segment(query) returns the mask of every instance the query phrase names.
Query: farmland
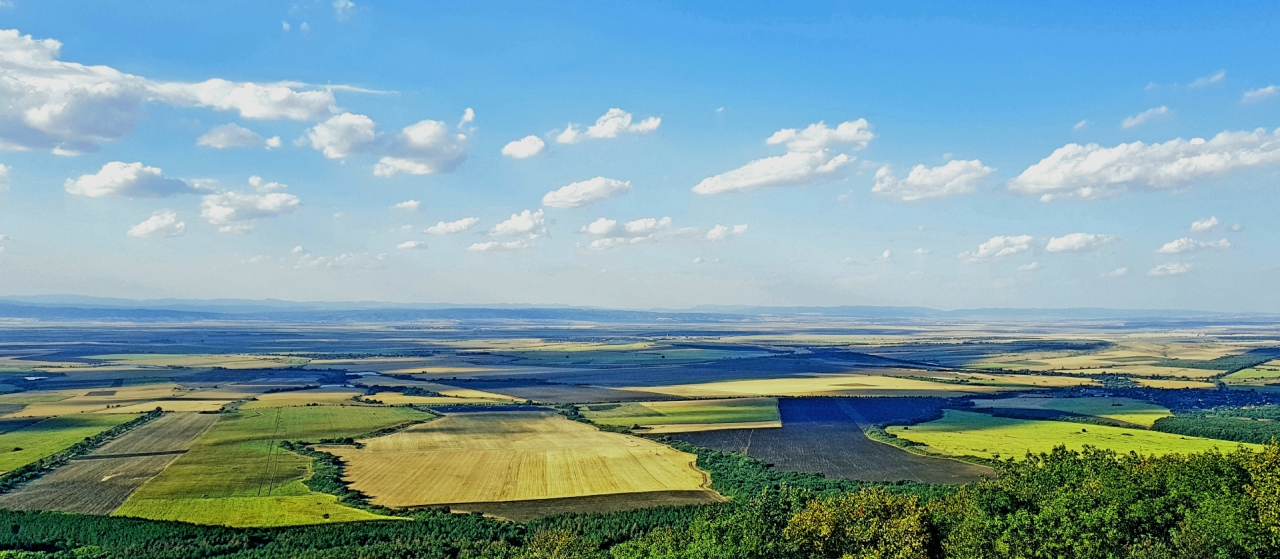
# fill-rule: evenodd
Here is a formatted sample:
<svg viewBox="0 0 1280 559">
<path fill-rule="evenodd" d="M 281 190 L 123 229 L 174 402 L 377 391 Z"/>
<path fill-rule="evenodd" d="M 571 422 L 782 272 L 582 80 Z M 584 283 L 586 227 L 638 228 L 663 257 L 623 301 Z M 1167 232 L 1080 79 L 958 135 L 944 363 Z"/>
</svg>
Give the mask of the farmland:
<svg viewBox="0 0 1280 559">
<path fill-rule="evenodd" d="M 584 416 L 598 424 L 628 427 L 633 425 L 646 428 L 643 432 L 650 434 L 735 428 L 758 428 L 781 427 L 776 398 L 742 398 L 738 399 L 642 402 L 615 404 L 582 405 L 579 410 Z"/>
<path fill-rule="evenodd" d="M 981 413 L 947 410 L 943 418 L 922 424 L 887 428 L 889 433 L 904 439 L 927 446 L 929 451 L 944 455 L 990 458 L 996 456 L 1020 458 L 1027 453 L 1045 453 L 1060 445 L 1079 450 L 1086 445 L 1126 453 L 1131 451 L 1147 455 L 1202 452 L 1217 449 L 1228 452 L 1240 445 L 1257 450 L 1258 445 L 1244 445 L 1217 440 L 1182 436 L 1152 431 L 1058 421 L 1028 420 L 996 417 Z"/>
<path fill-rule="evenodd" d="M 5 449 L 0 454 L 0 471 L 8 471 L 60 451 L 83 439 L 97 434 L 135 418 L 137 415 L 119 414 L 103 415 L 93 414 L 51 418 L 0 435 L 0 449 Z"/>
<path fill-rule="evenodd" d="M 973 404 L 977 408 L 1054 411 L 1083 416 L 1094 417 L 1146 428 L 1150 428 L 1158 419 L 1172 415 L 1169 409 L 1155 404 L 1124 398 L 1108 398 L 1094 397 L 1072 398 L 1020 397 L 988 400 L 973 400 Z"/>
<path fill-rule="evenodd" d="M 364 448 L 320 447 L 344 460 L 352 488 L 371 496 L 372 503 L 388 507 L 405 507 L 431 505 L 457 505 L 470 510 L 484 510 L 484 504 L 607 495 L 626 501 L 629 494 L 702 491 L 700 502 L 715 502 L 717 495 L 703 489 L 707 483 L 706 475 L 694 466 L 694 457 L 644 439 L 609 433 L 545 412 L 479 412 L 454 414 L 386 436 L 361 441 Z"/>
</svg>

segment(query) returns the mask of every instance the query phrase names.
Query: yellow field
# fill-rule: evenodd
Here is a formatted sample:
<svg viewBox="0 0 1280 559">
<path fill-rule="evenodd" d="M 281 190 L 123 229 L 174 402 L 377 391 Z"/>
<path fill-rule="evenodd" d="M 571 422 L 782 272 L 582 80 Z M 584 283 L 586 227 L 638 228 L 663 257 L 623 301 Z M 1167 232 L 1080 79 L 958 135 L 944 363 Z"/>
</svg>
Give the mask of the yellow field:
<svg viewBox="0 0 1280 559">
<path fill-rule="evenodd" d="M 755 429 L 782 428 L 782 421 L 761 421 L 759 422 L 717 423 L 687 424 L 675 424 L 653 425 L 631 430 L 636 433 L 647 434 L 666 434 L 700 432 L 736 429 Z"/>
<path fill-rule="evenodd" d="M 353 403 L 352 398 L 364 394 L 362 390 L 346 388 L 321 388 L 306 390 L 288 391 L 263 394 L 256 396 L 256 400 L 245 403 L 240 409 L 252 409 L 303 406 L 310 404 L 325 405 L 335 405 L 347 403 Z"/>
<path fill-rule="evenodd" d="M 989 394 L 1006 390 L 1086 385 L 1096 383 L 1092 379 L 1031 375 L 1007 375 L 965 374 L 958 377 L 969 379 L 968 384 L 948 383 L 879 375 L 851 375 L 816 375 L 769 379 L 731 381 L 652 387 L 629 387 L 624 390 L 640 391 L 692 398 L 757 396 L 922 396 L 955 397 L 974 394 Z"/>
<path fill-rule="evenodd" d="M 304 358 L 264 355 L 153 354 L 109 354 L 86 357 L 90 359 L 101 360 L 107 363 L 123 365 L 159 367 L 220 367 L 228 369 L 249 369 L 289 367 L 305 365 L 311 360 Z"/>
<path fill-rule="evenodd" d="M 1215 388 L 1215 384 L 1211 382 L 1182 380 L 1154 379 L 1134 378 L 1133 380 L 1142 387 L 1164 389 L 1210 389 Z"/>
<path fill-rule="evenodd" d="M 708 477 L 695 467 L 696 457 L 645 439 L 604 432 L 552 413 L 532 412 L 458 413 L 383 437 L 366 440 L 364 448 L 323 447 L 344 460 L 351 487 L 371 496 L 373 504 L 391 507 L 526 500 L 676 490 L 698 490 L 707 486 Z M 716 497 L 708 490 L 708 501 Z"/>
<path fill-rule="evenodd" d="M 994 374 L 960 373 L 955 378 L 968 380 L 972 384 L 998 387 L 1019 388 L 1054 388 L 1095 385 L 1098 383 L 1094 379 L 1066 376 L 1010 374 Z"/>
<path fill-rule="evenodd" d="M 161 400 L 148 402 L 107 409 L 96 413 L 143 413 L 151 411 L 158 407 L 168 412 L 189 412 L 216 411 L 231 401 L 225 400 L 221 401 L 215 400 Z"/>
<path fill-rule="evenodd" d="M 112 408 L 170 399 L 182 393 L 178 386 L 172 383 L 113 388 L 61 390 L 55 391 L 32 391 L 0 396 L 0 403 L 27 403 L 23 409 L 9 414 L 3 417 L 46 417 L 102 411 Z"/>
<path fill-rule="evenodd" d="M 1059 411 L 1103 418 L 1149 428 L 1158 419 L 1172 415 L 1167 408 L 1146 402 L 1124 398 L 1087 397 L 1081 398 L 1050 398 L 1021 396 L 1012 398 L 992 400 L 972 400 L 975 408 L 1030 409 Z"/>
<path fill-rule="evenodd" d="M 468 398 L 445 396 L 432 397 L 428 396 L 409 396 L 396 392 L 380 392 L 370 396 L 365 396 L 361 399 L 365 401 L 375 400 L 387 405 L 403 405 L 407 404 L 418 405 L 442 405 L 494 404 L 511 402 L 509 399 L 481 398 Z"/>
</svg>

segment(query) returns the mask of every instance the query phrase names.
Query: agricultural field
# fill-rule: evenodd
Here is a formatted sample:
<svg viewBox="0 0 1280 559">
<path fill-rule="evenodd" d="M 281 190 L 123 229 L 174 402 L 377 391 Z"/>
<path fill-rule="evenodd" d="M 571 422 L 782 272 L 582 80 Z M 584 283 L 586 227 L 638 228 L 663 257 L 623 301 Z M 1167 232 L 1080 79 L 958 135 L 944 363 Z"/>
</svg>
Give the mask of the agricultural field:
<svg viewBox="0 0 1280 559">
<path fill-rule="evenodd" d="M 247 410 L 267 408 L 290 407 L 314 405 L 330 405 L 351 404 L 365 391 L 349 388 L 315 388 L 317 389 L 296 390 L 268 393 L 255 396 L 254 399 L 243 404 L 240 409 Z"/>
<path fill-rule="evenodd" d="M 701 502 L 714 502 L 720 498 L 707 488 L 708 477 L 694 465 L 695 457 L 645 439 L 605 432 L 548 412 L 460 412 L 386 436 L 362 440 L 363 448 L 332 446 L 318 448 L 338 456 L 347 464 L 346 472 L 352 488 L 370 496 L 373 504 L 389 507 L 408 507 L 432 505 L 458 505 L 465 510 L 485 510 L 484 504 L 610 495 L 625 503 L 634 494 L 673 492 L 701 492 Z"/>
<path fill-rule="evenodd" d="M 309 359 L 285 356 L 218 354 L 178 354 L 156 353 L 154 354 L 110 354 L 89 356 L 85 358 L 113 365 L 139 367 L 222 368 L 227 369 L 258 369 L 302 366 L 308 364 Z"/>
<path fill-rule="evenodd" d="M 387 405 L 410 405 L 433 406 L 469 405 L 482 405 L 510 403 L 511 399 L 483 398 L 471 398 L 451 396 L 424 396 L 408 395 L 398 392 L 378 392 L 371 395 L 362 396 L 361 400 L 368 403 L 375 402 Z"/>
<path fill-rule="evenodd" d="M 637 433 L 656 434 L 725 429 L 761 428 L 782 427 L 776 398 L 741 398 L 737 399 L 669 401 L 582 405 L 578 408 L 581 414 L 597 424 L 629 427 L 638 426 Z"/>
<path fill-rule="evenodd" d="M 1091 397 L 1068 398 L 1032 397 L 1016 397 L 1003 399 L 983 400 L 978 399 L 972 400 L 974 407 L 980 409 L 1000 409 L 1033 410 L 1060 412 L 1073 415 L 1094 417 L 1139 427 L 1149 428 L 1160 418 L 1171 416 L 1172 412 L 1164 407 L 1146 402 L 1125 398 Z"/>
<path fill-rule="evenodd" d="M 1004 418 L 982 413 L 946 410 L 942 419 L 910 426 L 893 426 L 886 429 L 889 433 L 906 440 L 926 446 L 928 451 L 946 456 L 972 456 L 987 458 L 998 456 L 1019 458 L 1028 453 L 1045 453 L 1060 445 L 1077 451 L 1086 445 L 1126 453 L 1131 451 L 1146 455 L 1201 452 L 1217 449 L 1228 452 L 1240 445 L 1257 451 L 1260 446 L 1151 431 L 1071 422 Z"/>
<path fill-rule="evenodd" d="M 6 417 L 48 417 L 97 412 L 173 398 L 184 393 L 177 385 L 172 383 L 163 383 L 96 389 L 76 389 L 70 390 L 21 392 L 0 396 L 0 404 L 23 404 L 22 409 L 4 415 Z"/>
<path fill-rule="evenodd" d="M 0 494 L 0 508 L 20 510 L 53 510 L 91 514 L 111 514 L 139 487 L 161 472 L 180 455 L 221 416 L 213 414 L 170 413 L 132 430 L 47 475 L 8 493 Z"/>
<path fill-rule="evenodd" d="M 46 419 L 0 435 L 0 472 L 9 471 L 61 451 L 82 440 L 134 419 L 138 415 L 128 414 L 85 414 Z"/>
<path fill-rule="evenodd" d="M 694 384 L 659 386 L 634 386 L 626 389 L 689 398 L 715 398 L 757 396 L 793 397 L 808 396 L 874 396 L 897 397 L 922 396 L 951 396 L 956 397 L 1000 392 L 1004 387 L 965 383 L 937 381 L 879 375 L 844 375 L 830 374 L 768 379 L 731 381 Z M 1020 384 L 1010 384 L 1022 388 L 1027 386 Z M 996 379 L 988 375 L 982 378 Z"/>
<path fill-rule="evenodd" d="M 241 508 L 258 511 L 255 518 L 276 509 L 280 514 L 252 525 L 284 525 L 332 522 L 340 518 L 352 519 L 358 513 L 340 505 L 331 496 L 314 493 L 301 483 L 312 472 L 310 459 L 279 448 L 280 441 L 317 441 L 322 438 L 351 437 L 412 422 L 428 420 L 434 416 L 411 409 L 368 406 L 331 406 L 261 408 L 226 414 L 181 456 L 151 481 L 137 490 L 114 514 L 121 516 L 229 525 L 249 525 L 235 511 Z"/>
</svg>

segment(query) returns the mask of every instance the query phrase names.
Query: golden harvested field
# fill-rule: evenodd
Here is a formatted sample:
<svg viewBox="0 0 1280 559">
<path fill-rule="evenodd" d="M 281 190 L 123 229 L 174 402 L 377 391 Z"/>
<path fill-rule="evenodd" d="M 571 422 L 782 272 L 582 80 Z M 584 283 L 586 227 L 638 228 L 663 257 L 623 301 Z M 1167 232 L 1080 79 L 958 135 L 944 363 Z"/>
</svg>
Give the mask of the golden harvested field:
<svg viewBox="0 0 1280 559">
<path fill-rule="evenodd" d="M 600 495 L 705 489 L 709 479 L 695 466 L 696 457 L 645 439 L 604 432 L 552 413 L 538 412 L 477 412 L 454 414 L 383 437 L 366 440 L 364 448 L 340 447 L 322 448 L 344 459 L 351 487 L 370 495 L 373 504 L 392 507 L 546 499 Z M 706 501 L 718 500 L 718 496 L 707 489 Z"/>
<path fill-rule="evenodd" d="M 305 365 L 311 360 L 305 358 L 265 355 L 171 354 L 109 354 L 86 357 L 90 359 L 100 360 L 111 364 L 135 366 L 162 367 L 187 367 L 191 368 L 212 367 L 220 367 L 228 369 L 253 369 L 291 367 Z"/>
<path fill-rule="evenodd" d="M 95 413 L 143 413 L 151 411 L 158 407 L 167 412 L 188 412 L 217 411 L 230 402 L 229 400 L 161 400 L 141 403 L 106 409 Z"/>
<path fill-rule="evenodd" d="M 1066 376 L 1042 375 L 1007 374 L 994 374 L 960 373 L 955 378 L 968 380 L 970 385 L 979 385 L 1010 388 L 1054 388 L 1096 385 L 1097 381 L 1092 379 Z"/>
<path fill-rule="evenodd" d="M 172 398 L 182 392 L 177 385 L 172 383 L 165 383 L 126 387 L 95 389 L 78 389 L 51 391 L 33 391 L 1 396 L 0 403 L 26 403 L 26 407 L 3 417 L 48 417 L 101 411 L 113 408 L 158 401 Z"/>
<path fill-rule="evenodd" d="M 245 403 L 240 409 L 252 409 L 303 406 L 310 404 L 329 405 L 347 404 L 352 403 L 352 399 L 363 394 L 363 390 L 344 388 L 321 388 L 314 389 L 278 392 L 258 395 L 255 400 Z"/>
<path fill-rule="evenodd" d="M 597 424 L 628 427 L 637 426 L 644 428 L 643 432 L 650 434 L 703 431 L 726 429 L 768 428 L 781 426 L 777 400 L 773 398 L 737 398 L 733 399 L 666 401 L 587 405 L 579 407 L 580 413 Z"/>
<path fill-rule="evenodd" d="M 1000 386 L 986 386 L 975 383 L 963 384 L 949 383 L 876 375 L 855 375 L 819 375 L 753 380 L 728 381 L 694 384 L 651 387 L 630 387 L 625 390 L 656 393 L 689 398 L 768 396 L 923 396 L 956 397 L 973 394 L 995 393 L 1007 389 Z M 1019 388 L 1029 387 L 1014 375 L 972 375 L 993 383 L 1008 380 Z M 1050 382 L 1054 377 L 1031 377 L 1042 382 Z M 1072 379 L 1076 385 L 1078 380 Z"/>
<path fill-rule="evenodd" d="M 633 432 L 649 435 L 702 432 L 723 430 L 762 429 L 782 428 L 782 421 L 775 421 L 744 422 L 734 423 L 673 424 L 652 425 L 633 430 Z"/>
<path fill-rule="evenodd" d="M 432 397 L 428 396 L 410 396 L 395 392 L 380 392 L 373 395 L 363 397 L 363 401 L 378 401 L 388 405 L 403 405 L 408 404 L 417 405 L 440 406 L 478 404 L 494 404 L 510 402 L 510 400 L 503 400 L 491 398 L 465 398 L 445 396 Z"/>
<path fill-rule="evenodd" d="M 989 400 L 972 400 L 976 408 L 1028 409 L 1041 410 L 1052 410 L 1102 418 L 1148 428 L 1158 419 L 1172 415 L 1171 411 L 1161 406 L 1142 401 L 1123 398 L 1089 397 L 1079 398 L 1050 398 L 1021 396 L 1012 398 Z"/>
</svg>

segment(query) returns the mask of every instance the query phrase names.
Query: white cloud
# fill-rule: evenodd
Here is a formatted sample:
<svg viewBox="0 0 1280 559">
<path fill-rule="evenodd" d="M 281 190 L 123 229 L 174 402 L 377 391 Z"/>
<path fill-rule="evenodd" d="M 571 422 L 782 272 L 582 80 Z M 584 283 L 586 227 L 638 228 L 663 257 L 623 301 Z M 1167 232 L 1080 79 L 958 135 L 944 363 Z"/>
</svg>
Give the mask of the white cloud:
<svg viewBox="0 0 1280 559">
<path fill-rule="evenodd" d="M 1010 181 L 1008 189 L 1017 193 L 1040 196 L 1042 201 L 1065 197 L 1096 199 L 1115 193 L 1122 187 L 1161 189 L 1170 188 L 1206 176 L 1239 169 L 1280 163 L 1280 128 L 1269 134 L 1264 128 L 1250 132 L 1221 132 L 1211 139 L 1195 138 L 1190 140 L 1176 139 L 1161 144 L 1123 143 L 1109 149 L 1095 144 L 1081 145 L 1073 143 L 1060 148 Z"/>
<path fill-rule="evenodd" d="M 495 241 L 472 243 L 467 250 L 479 252 L 492 251 L 501 251 L 520 250 L 533 247 L 532 239 L 519 239 L 513 241 L 503 242 Z"/>
<path fill-rule="evenodd" d="M 599 236 L 605 236 L 613 234 L 618 228 L 618 221 L 602 217 L 583 227 L 581 232 Z"/>
<path fill-rule="evenodd" d="M 718 194 L 767 187 L 813 184 L 842 176 L 844 168 L 856 159 L 846 154 L 833 152 L 830 147 L 836 145 L 847 145 L 854 150 L 865 148 L 874 137 L 866 120 L 860 119 L 839 124 L 836 128 L 828 128 L 823 122 L 815 123 L 800 131 L 793 129 L 781 129 L 765 141 L 770 145 L 784 144 L 788 152 L 784 155 L 768 157 L 752 161 L 740 168 L 704 179 L 692 189 L 699 194 Z"/>
<path fill-rule="evenodd" d="M 273 136 L 265 141 L 265 146 L 267 150 L 275 149 L 281 147 L 282 143 L 280 136 Z"/>
<path fill-rule="evenodd" d="M 731 227 L 718 224 L 706 233 L 707 240 L 715 242 L 726 240 L 732 237 L 739 236 L 745 234 L 748 229 L 748 225 L 744 224 L 735 225 Z"/>
<path fill-rule="evenodd" d="M 350 0 L 333 0 L 332 5 L 336 19 L 340 21 L 349 18 L 355 9 L 355 4 Z"/>
<path fill-rule="evenodd" d="M 1190 271 L 1193 267 L 1192 265 L 1183 263 L 1167 263 L 1155 267 L 1150 270 L 1147 275 L 1157 277 L 1184 274 Z"/>
<path fill-rule="evenodd" d="M 1039 270 L 1042 267 L 1038 261 L 1036 262 L 1032 262 L 1028 264 L 1020 266 L 1016 269 L 1019 271 L 1027 272 Z"/>
<path fill-rule="evenodd" d="M 883 194 L 905 201 L 912 201 L 970 193 L 974 191 L 977 182 L 992 173 L 994 169 L 985 166 L 978 160 L 952 160 L 941 166 L 929 168 L 924 165 L 918 165 L 913 168 L 905 179 L 896 179 L 888 165 L 881 167 L 875 174 L 876 180 L 872 192 Z"/>
<path fill-rule="evenodd" d="M 1243 230 L 1243 226 L 1241 224 L 1237 223 L 1238 224 L 1234 224 L 1229 228 L 1233 232 L 1239 232 Z"/>
<path fill-rule="evenodd" d="M 419 201 L 412 199 L 395 204 L 392 209 L 399 209 L 411 211 L 418 211 L 422 205 Z"/>
<path fill-rule="evenodd" d="M 425 230 L 426 233 L 434 235 L 447 235 L 460 233 L 465 231 L 478 224 L 480 220 L 474 217 L 469 217 L 450 222 L 441 221 Z"/>
<path fill-rule="evenodd" d="M 310 28 L 309 24 L 306 21 L 302 22 L 299 28 L 301 32 L 307 32 L 311 29 Z"/>
<path fill-rule="evenodd" d="M 165 210 L 156 213 L 147 219 L 133 226 L 127 231 L 127 235 L 131 237 L 149 239 L 175 237 L 183 235 L 186 229 L 185 223 L 179 220 L 178 215 L 172 211 Z"/>
<path fill-rule="evenodd" d="M 5 191 L 9 190 L 11 183 L 11 173 L 12 167 L 0 163 L 0 191 Z"/>
<path fill-rule="evenodd" d="M 583 133 L 575 124 L 568 124 L 564 130 L 556 136 L 557 143 L 568 144 L 574 144 L 586 139 L 602 139 L 615 138 L 623 133 L 635 133 L 642 134 L 652 132 L 660 126 L 661 119 L 657 117 L 650 117 L 632 124 L 633 114 L 618 108 L 611 108 Z"/>
<path fill-rule="evenodd" d="M 120 196 L 133 198 L 154 197 L 162 197 L 199 192 L 198 189 L 181 180 L 164 177 L 161 168 L 146 166 L 139 162 L 127 163 L 117 161 L 107 163 L 95 174 L 81 176 L 77 179 L 67 179 L 64 184 L 65 190 L 72 194 L 90 197 Z"/>
<path fill-rule="evenodd" d="M 312 148 L 322 152 L 326 158 L 335 159 L 344 158 L 376 139 L 376 124 L 368 116 L 349 113 L 344 113 L 334 116 L 308 130 L 305 135 Z"/>
<path fill-rule="evenodd" d="M 1008 256 L 1029 250 L 1033 237 L 1029 235 L 1019 235 L 1017 236 L 996 236 L 984 243 L 980 244 L 976 253 L 967 251 L 960 254 L 960 258 L 973 261 Z"/>
<path fill-rule="evenodd" d="M 1207 232 L 1212 230 L 1219 226 L 1220 222 L 1216 216 L 1212 216 L 1212 217 L 1195 221 L 1191 225 L 1191 230 L 1194 232 Z"/>
<path fill-rule="evenodd" d="M 914 254 L 918 256 L 924 255 L 928 255 L 933 253 L 933 249 L 922 248 L 918 248 L 913 251 L 913 255 Z"/>
<path fill-rule="evenodd" d="M 518 140 L 510 142 L 503 147 L 501 151 L 502 155 L 517 159 L 523 159 L 533 157 L 543 152 L 546 144 L 542 139 L 534 135 L 530 135 Z"/>
<path fill-rule="evenodd" d="M 281 23 L 282 31 L 288 33 L 291 29 L 291 28 L 290 24 L 286 21 L 281 21 Z"/>
<path fill-rule="evenodd" d="M 1117 268 L 1116 270 L 1101 275 L 1102 278 L 1117 278 L 1125 275 L 1129 272 L 1127 268 Z"/>
<path fill-rule="evenodd" d="M 1252 102 L 1259 101 L 1280 95 L 1280 87 L 1275 85 L 1271 85 L 1266 87 L 1249 90 L 1244 93 L 1242 97 L 1242 102 Z"/>
<path fill-rule="evenodd" d="M 1073 130 L 1078 131 L 1083 129 L 1089 124 L 1089 120 L 1081 120 L 1072 127 Z"/>
<path fill-rule="evenodd" d="M 248 179 L 252 190 L 244 191 L 228 191 L 203 196 L 201 216 L 210 224 L 219 226 L 219 232 L 228 233 L 243 233 L 252 229 L 251 221 L 292 213 L 300 204 L 300 200 L 297 196 L 283 192 L 287 187 L 283 184 L 265 181 L 256 175 Z"/>
<path fill-rule="evenodd" d="M 1226 239 L 1213 242 L 1205 242 L 1199 241 L 1189 238 L 1181 238 L 1167 243 L 1155 252 L 1161 254 L 1175 254 L 1194 251 L 1204 249 L 1227 249 L 1231 248 L 1230 242 Z"/>
<path fill-rule="evenodd" d="M 396 249 L 423 249 L 427 248 L 427 244 L 422 241 L 411 240 L 403 242 L 397 245 Z"/>
<path fill-rule="evenodd" d="M 632 187 L 629 181 L 623 181 L 602 177 L 597 177 L 585 181 L 575 182 L 548 193 L 542 198 L 542 205 L 557 208 L 568 208 L 579 207 L 590 203 L 624 194 L 631 191 Z"/>
<path fill-rule="evenodd" d="M 474 122 L 475 118 L 475 111 L 469 107 L 464 110 L 464 113 L 456 127 L 460 130 L 470 123 Z"/>
<path fill-rule="evenodd" d="M 387 259 L 387 254 L 353 253 L 346 253 L 333 256 L 316 256 L 309 254 L 303 254 L 296 263 L 295 268 L 302 269 L 315 268 L 338 269 L 370 269 L 384 267 Z"/>
<path fill-rule="evenodd" d="M 223 149 L 235 147 L 245 147 L 261 145 L 265 143 L 262 137 L 253 131 L 233 123 L 230 123 L 214 127 L 197 139 L 197 145 L 219 149 Z M 280 140 L 276 137 L 276 146 L 267 147 L 278 147 Z"/>
<path fill-rule="evenodd" d="M 669 228 L 672 222 L 671 217 L 664 217 L 660 219 L 654 218 L 643 218 L 631 221 L 625 224 L 624 231 L 631 236 L 647 236 Z"/>
<path fill-rule="evenodd" d="M 495 236 L 538 235 L 545 233 L 545 221 L 542 209 L 535 212 L 526 209 L 518 214 L 514 214 L 508 219 L 496 225 L 491 229 L 490 234 Z"/>
<path fill-rule="evenodd" d="M 1049 252 L 1077 252 L 1091 250 L 1112 243 L 1117 239 L 1114 235 L 1082 233 L 1073 233 L 1058 237 L 1052 237 L 1044 249 Z"/>
<path fill-rule="evenodd" d="M 1198 78 L 1189 84 L 1189 88 L 1197 88 L 1219 83 L 1226 77 L 1226 70 L 1220 70 L 1215 73 Z"/>
<path fill-rule="evenodd" d="M 1166 116 L 1172 112 L 1166 106 L 1154 107 L 1136 115 L 1125 118 L 1121 124 L 1122 128 L 1127 129 L 1141 125 L 1153 119 Z"/>
<path fill-rule="evenodd" d="M 892 257 L 892 252 L 889 250 L 884 250 L 881 255 L 878 259 L 878 261 L 883 262 L 889 262 Z"/>
</svg>

